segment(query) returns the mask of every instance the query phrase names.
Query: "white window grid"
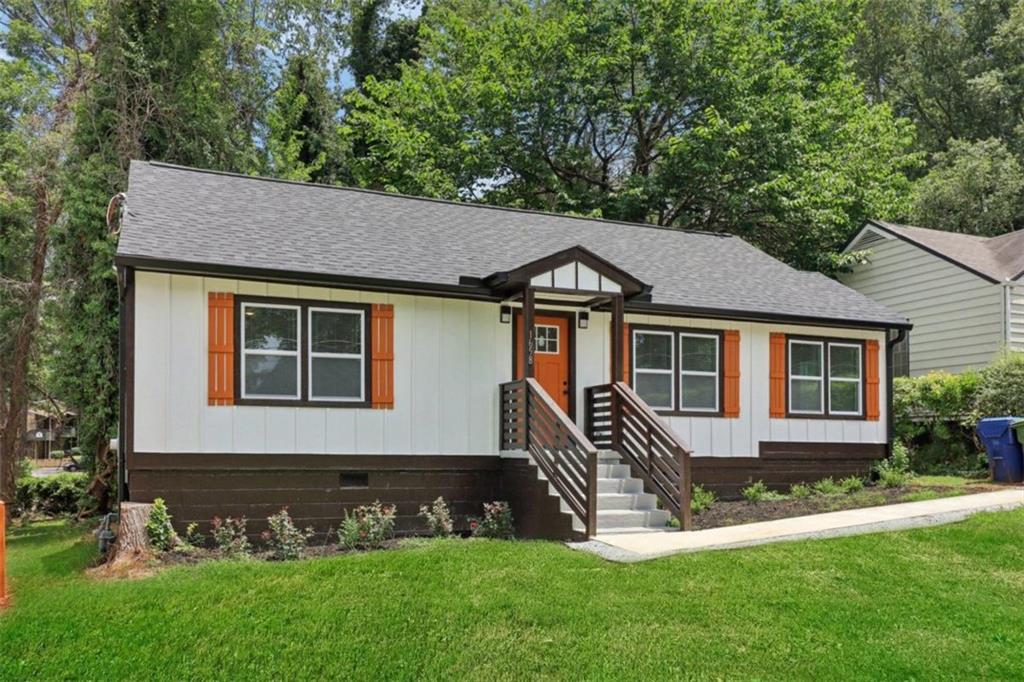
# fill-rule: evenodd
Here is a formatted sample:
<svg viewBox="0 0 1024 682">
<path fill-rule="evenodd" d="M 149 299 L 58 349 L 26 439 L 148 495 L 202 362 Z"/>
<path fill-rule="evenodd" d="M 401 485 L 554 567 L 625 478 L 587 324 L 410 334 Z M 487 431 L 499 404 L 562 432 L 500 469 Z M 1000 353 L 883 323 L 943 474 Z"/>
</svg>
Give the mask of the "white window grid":
<svg viewBox="0 0 1024 682">
<path fill-rule="evenodd" d="M 341 402 L 363 402 L 365 398 L 365 355 L 366 351 L 365 334 L 365 321 L 364 312 L 359 310 L 319 307 L 309 306 L 307 313 L 307 323 L 309 331 L 307 342 L 308 346 L 308 355 L 309 399 L 318 401 Z M 360 353 L 356 354 L 351 353 L 313 352 L 313 312 L 333 314 L 358 316 L 359 322 Z M 313 360 L 316 358 L 358 359 L 360 371 L 359 396 L 318 396 L 313 393 Z"/>
<path fill-rule="evenodd" d="M 830 414 L 845 416 L 860 416 L 863 412 L 861 383 L 863 378 L 862 357 L 862 349 L 861 344 L 829 342 L 829 381 L 830 399 L 831 397 L 831 385 L 834 383 L 851 383 L 856 385 L 857 409 L 854 411 L 841 411 L 833 410 L 830 403 Z M 857 359 L 857 378 L 831 377 L 831 357 L 833 348 L 850 348 L 855 350 L 855 356 Z"/>
<path fill-rule="evenodd" d="M 634 330 L 633 334 L 631 355 L 632 363 L 632 371 L 635 385 L 637 384 L 636 377 L 641 374 L 669 375 L 671 378 L 669 403 L 665 405 L 650 404 L 651 408 L 669 410 L 674 409 L 676 400 L 675 395 L 676 384 L 675 375 L 676 370 L 675 361 L 675 349 L 671 348 L 670 357 L 671 367 L 667 369 L 647 369 L 637 367 L 637 354 L 636 350 L 638 337 L 642 335 L 669 337 L 670 341 L 674 341 L 673 332 L 652 330 Z"/>
<path fill-rule="evenodd" d="M 680 351 L 680 409 L 684 411 L 718 413 L 720 399 L 719 390 L 719 376 L 720 368 L 719 364 L 720 342 L 719 336 L 715 334 L 680 333 L 679 345 Z M 704 371 L 686 370 L 682 368 L 682 344 L 684 338 L 693 338 L 712 339 L 715 343 L 714 357 L 715 361 L 715 371 Z M 682 386 L 686 376 L 695 376 L 714 377 L 715 397 L 714 406 L 709 408 L 705 407 L 691 407 L 682 404 Z"/>
<path fill-rule="evenodd" d="M 791 369 L 789 378 L 790 414 L 806 414 L 819 415 L 824 414 L 824 397 L 825 383 L 824 378 L 826 363 L 826 359 L 824 351 L 824 343 L 819 341 L 790 340 L 788 350 L 789 363 Z M 793 347 L 798 345 L 819 347 L 820 356 L 820 375 L 799 375 L 792 372 Z M 793 385 L 796 380 L 809 381 L 816 381 L 819 385 L 819 408 L 815 410 L 800 410 L 792 408 Z"/>
<path fill-rule="evenodd" d="M 301 311 L 299 306 L 246 302 L 241 304 L 241 347 L 242 351 L 241 376 L 241 394 L 242 398 L 299 400 L 301 396 L 301 377 L 299 372 L 300 354 L 300 327 Z M 278 309 L 295 311 L 295 333 L 296 347 L 295 351 L 279 350 L 250 349 L 246 348 L 246 311 L 251 308 Z M 274 394 L 248 394 L 246 384 L 246 361 L 247 356 L 268 356 L 293 357 L 296 367 L 296 390 L 294 395 Z"/>
</svg>

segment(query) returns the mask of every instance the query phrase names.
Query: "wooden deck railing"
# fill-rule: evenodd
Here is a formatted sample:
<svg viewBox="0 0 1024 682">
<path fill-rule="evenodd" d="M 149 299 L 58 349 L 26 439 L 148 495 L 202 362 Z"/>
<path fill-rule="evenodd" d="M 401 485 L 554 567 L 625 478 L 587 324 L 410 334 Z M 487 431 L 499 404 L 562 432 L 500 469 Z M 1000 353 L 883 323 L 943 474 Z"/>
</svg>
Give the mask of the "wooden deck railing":
<svg viewBox="0 0 1024 682">
<path fill-rule="evenodd" d="M 500 385 L 501 403 L 501 446 L 503 450 L 521 449 L 529 452 L 535 462 L 568 506 L 579 518 L 585 527 L 588 537 L 596 534 L 597 472 L 597 449 L 560 408 L 535 379 L 524 379 Z"/>
<path fill-rule="evenodd" d="M 646 486 L 679 521 L 683 530 L 691 530 L 691 496 L 690 449 L 626 383 L 617 382 L 586 388 L 587 435 L 598 448 L 616 450 L 631 464 L 631 468 L 640 475 Z"/>
</svg>

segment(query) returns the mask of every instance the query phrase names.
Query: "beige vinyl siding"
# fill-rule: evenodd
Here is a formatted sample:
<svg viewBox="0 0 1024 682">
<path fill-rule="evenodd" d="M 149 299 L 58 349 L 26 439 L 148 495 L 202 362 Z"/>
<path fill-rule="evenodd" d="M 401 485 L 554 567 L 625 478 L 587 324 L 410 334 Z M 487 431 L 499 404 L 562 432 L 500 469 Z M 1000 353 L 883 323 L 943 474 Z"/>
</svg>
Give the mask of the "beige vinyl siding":
<svg viewBox="0 0 1024 682">
<path fill-rule="evenodd" d="M 1024 283 L 1018 283 L 1007 286 L 1008 321 L 1007 334 L 1008 345 L 1012 350 L 1024 351 Z"/>
<path fill-rule="evenodd" d="M 920 375 L 937 369 L 956 373 L 985 365 L 1002 346 L 1004 339 L 1004 293 L 1003 288 L 904 241 L 894 238 L 872 246 L 870 263 L 840 277 L 844 284 L 906 316 L 914 326 L 910 334 L 910 369 L 912 375 Z"/>
</svg>

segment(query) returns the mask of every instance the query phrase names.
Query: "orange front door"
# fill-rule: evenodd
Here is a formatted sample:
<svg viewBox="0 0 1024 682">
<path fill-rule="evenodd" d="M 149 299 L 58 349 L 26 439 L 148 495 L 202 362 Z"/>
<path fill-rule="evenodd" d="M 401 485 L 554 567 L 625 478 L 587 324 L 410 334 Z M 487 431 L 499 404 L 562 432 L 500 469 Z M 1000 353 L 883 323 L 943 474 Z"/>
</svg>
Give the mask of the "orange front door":
<svg viewBox="0 0 1024 682">
<path fill-rule="evenodd" d="M 568 318 L 564 317 L 535 314 L 535 332 L 534 376 L 541 385 L 566 414 L 570 414 L 570 327 Z M 523 340 L 521 331 L 522 317 L 518 314 L 514 326 L 516 357 L 516 379 L 523 378 Z"/>
</svg>

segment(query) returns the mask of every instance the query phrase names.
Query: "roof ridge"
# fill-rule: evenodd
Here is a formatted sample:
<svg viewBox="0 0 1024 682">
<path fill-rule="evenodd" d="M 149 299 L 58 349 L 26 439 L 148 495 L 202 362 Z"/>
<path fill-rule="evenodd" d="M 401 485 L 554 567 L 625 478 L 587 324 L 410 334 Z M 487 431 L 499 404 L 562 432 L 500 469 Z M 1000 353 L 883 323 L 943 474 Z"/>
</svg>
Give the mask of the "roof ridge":
<svg viewBox="0 0 1024 682">
<path fill-rule="evenodd" d="M 241 173 L 199 168 L 152 160 L 131 160 L 136 163 L 196 173 L 216 175 L 305 187 L 362 193 L 391 198 L 408 199 L 468 208 L 479 208 L 592 222 L 597 223 L 619 225 L 634 228 L 654 229 L 709 237 L 732 238 L 736 235 L 725 232 L 674 227 L 652 224 L 583 216 L 539 210 L 460 201 L 348 186 L 290 180 L 259 175 L 248 175 Z"/>
</svg>

